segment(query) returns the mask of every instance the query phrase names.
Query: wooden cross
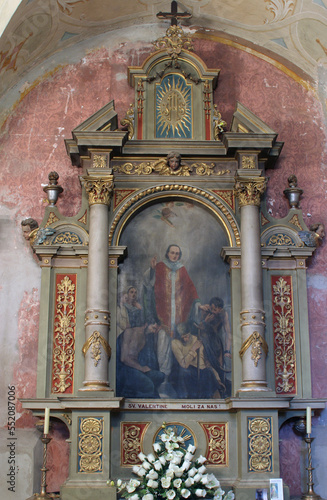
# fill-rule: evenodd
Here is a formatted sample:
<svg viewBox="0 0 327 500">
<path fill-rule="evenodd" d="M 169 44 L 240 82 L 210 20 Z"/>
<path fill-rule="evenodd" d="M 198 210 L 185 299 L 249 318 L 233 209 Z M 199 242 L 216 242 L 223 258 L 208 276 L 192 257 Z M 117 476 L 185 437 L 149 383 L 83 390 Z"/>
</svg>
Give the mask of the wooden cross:
<svg viewBox="0 0 327 500">
<path fill-rule="evenodd" d="M 172 1 L 171 4 L 171 12 L 159 12 L 156 16 L 160 19 L 171 19 L 171 26 L 177 26 L 178 19 L 188 19 L 192 17 L 192 14 L 187 12 L 179 13 L 176 11 L 178 10 L 177 1 Z"/>
</svg>

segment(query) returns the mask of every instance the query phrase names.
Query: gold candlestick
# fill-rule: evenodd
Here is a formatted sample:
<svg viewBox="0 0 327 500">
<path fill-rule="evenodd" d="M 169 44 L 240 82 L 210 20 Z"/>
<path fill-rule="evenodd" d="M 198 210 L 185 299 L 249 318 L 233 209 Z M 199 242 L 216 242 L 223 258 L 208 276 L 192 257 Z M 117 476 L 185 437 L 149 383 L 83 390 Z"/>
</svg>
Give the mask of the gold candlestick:
<svg viewBox="0 0 327 500">
<path fill-rule="evenodd" d="M 41 438 L 41 440 L 43 444 L 43 463 L 41 469 L 41 489 L 40 493 L 36 493 L 27 499 L 28 500 L 53 500 L 53 497 L 46 493 L 46 473 L 48 470 L 46 466 L 47 458 L 47 446 L 51 439 L 48 434 L 43 434 Z"/>
<path fill-rule="evenodd" d="M 308 457 L 308 466 L 306 469 L 308 472 L 308 490 L 306 493 L 302 495 L 302 499 L 305 500 L 321 500 L 321 497 L 314 492 L 313 485 L 314 485 L 313 480 L 313 472 L 314 468 L 312 466 L 312 458 L 311 443 L 313 442 L 314 438 L 309 434 L 308 434 L 304 437 L 304 441 L 307 443 Z"/>
</svg>

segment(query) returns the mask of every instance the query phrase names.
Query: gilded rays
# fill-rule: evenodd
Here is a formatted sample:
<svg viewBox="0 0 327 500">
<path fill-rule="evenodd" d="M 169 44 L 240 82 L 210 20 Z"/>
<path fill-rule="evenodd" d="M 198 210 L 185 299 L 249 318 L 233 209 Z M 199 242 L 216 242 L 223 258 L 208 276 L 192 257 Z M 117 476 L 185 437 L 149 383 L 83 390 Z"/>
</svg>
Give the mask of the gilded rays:
<svg viewBox="0 0 327 500">
<path fill-rule="evenodd" d="M 156 138 L 192 138 L 192 94 L 191 85 L 188 85 L 182 76 L 175 74 L 170 74 L 165 77 L 156 89 Z"/>
</svg>

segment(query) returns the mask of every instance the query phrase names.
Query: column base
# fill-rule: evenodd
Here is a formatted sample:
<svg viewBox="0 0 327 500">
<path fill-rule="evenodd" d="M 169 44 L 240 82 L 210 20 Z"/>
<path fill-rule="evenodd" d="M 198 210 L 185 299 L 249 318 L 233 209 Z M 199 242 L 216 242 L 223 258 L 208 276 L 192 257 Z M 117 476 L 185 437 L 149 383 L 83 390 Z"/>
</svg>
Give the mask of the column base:
<svg viewBox="0 0 327 500">
<path fill-rule="evenodd" d="M 113 392 L 113 391 L 112 387 L 111 389 L 108 382 L 98 381 L 84 381 L 83 384 L 85 386 L 78 390 L 83 392 L 100 391 L 104 391 L 109 392 L 107 391 Z"/>
<path fill-rule="evenodd" d="M 273 392 L 267 385 L 267 381 L 248 381 L 242 383 L 240 388 L 238 389 L 237 393 L 244 392 Z"/>
</svg>

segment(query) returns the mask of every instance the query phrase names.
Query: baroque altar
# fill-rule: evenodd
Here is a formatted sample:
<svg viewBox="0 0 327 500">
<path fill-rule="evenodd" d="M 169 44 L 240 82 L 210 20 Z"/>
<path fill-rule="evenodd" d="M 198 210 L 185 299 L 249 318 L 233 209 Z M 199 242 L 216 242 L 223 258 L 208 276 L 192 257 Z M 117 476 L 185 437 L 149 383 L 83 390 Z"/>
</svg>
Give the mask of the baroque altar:
<svg viewBox="0 0 327 500">
<path fill-rule="evenodd" d="M 171 26 L 142 66 L 129 68 L 128 78 L 136 97 L 119 125 L 113 100 L 73 130 L 65 146 L 73 164 L 81 168 L 81 211 L 74 217 L 62 217 L 51 198 L 40 227 L 30 231 L 29 240 L 42 268 L 42 294 L 40 320 L 37 398 L 24 401 L 24 406 L 40 416 L 48 406 L 52 417 L 62 420 L 70 431 L 70 467 L 68 479 L 61 489 L 61 500 L 116 498 L 116 478 L 129 478 L 141 452 L 150 452 L 164 421 L 172 425 L 207 458 L 206 466 L 219 477 L 221 483 L 250 499 L 273 478 L 280 477 L 278 440 L 280 425 L 291 417 L 303 415 L 305 408 L 322 409 L 325 403 L 312 398 L 311 389 L 306 278 L 306 260 L 314 253 L 317 241 L 303 238 L 303 233 L 313 237 L 302 218 L 296 182 L 292 178 L 285 192 L 291 206 L 286 218 L 278 220 L 272 218 L 265 208 L 266 170 L 275 166 L 282 148 L 278 135 L 241 103 L 237 103 L 229 131 L 213 99 L 220 71 L 209 67 L 193 52 L 191 39 L 177 26 Z M 46 191 L 59 193 L 58 179 L 53 173 Z"/>
</svg>

